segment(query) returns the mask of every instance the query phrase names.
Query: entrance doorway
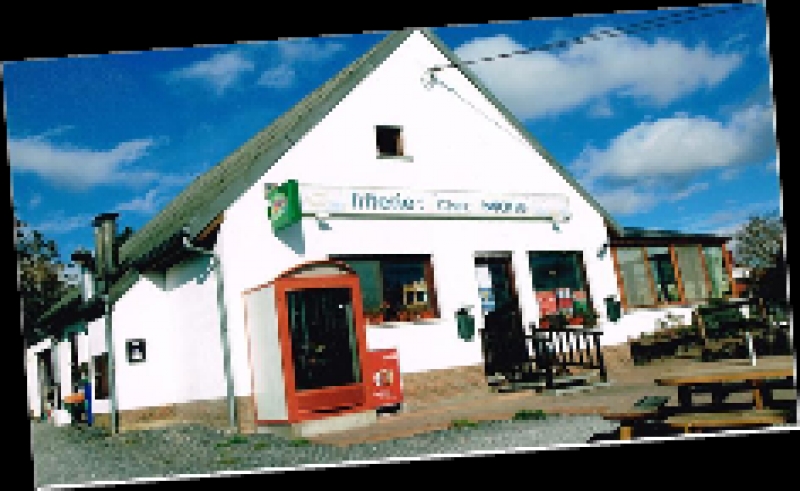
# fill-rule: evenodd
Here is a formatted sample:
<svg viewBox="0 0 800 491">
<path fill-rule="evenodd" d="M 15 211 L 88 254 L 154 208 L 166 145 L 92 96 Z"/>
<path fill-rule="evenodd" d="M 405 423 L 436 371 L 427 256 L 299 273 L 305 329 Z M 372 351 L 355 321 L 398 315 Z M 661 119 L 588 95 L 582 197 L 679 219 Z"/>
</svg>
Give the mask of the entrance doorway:
<svg viewBox="0 0 800 491">
<path fill-rule="evenodd" d="M 40 393 L 40 409 L 42 415 L 47 415 L 49 410 L 58 408 L 56 406 L 57 396 L 52 361 L 51 349 L 46 349 L 38 354 L 38 373 Z"/>
<path fill-rule="evenodd" d="M 352 309 L 351 288 L 309 288 L 308 289 L 287 291 L 287 308 L 294 369 L 295 391 L 302 391 L 354 384 L 361 382 L 361 370 Z"/>
<path fill-rule="evenodd" d="M 487 376 L 515 372 L 530 361 L 514 279 L 510 253 L 494 252 L 484 252 L 475 254 L 475 272 L 481 300 L 481 312 L 484 322 L 484 328 L 481 332 Z"/>
</svg>

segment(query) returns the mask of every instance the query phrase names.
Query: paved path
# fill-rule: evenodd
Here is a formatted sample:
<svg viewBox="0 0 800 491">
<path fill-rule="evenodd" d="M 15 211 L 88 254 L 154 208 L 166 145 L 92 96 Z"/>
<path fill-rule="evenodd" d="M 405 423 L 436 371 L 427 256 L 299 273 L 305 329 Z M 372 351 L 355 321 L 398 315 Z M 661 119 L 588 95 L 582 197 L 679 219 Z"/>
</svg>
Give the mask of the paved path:
<svg viewBox="0 0 800 491">
<path fill-rule="evenodd" d="M 562 395 L 538 394 L 531 390 L 512 393 L 492 393 L 485 387 L 466 388 L 463 394 L 453 397 L 426 401 L 422 403 L 411 401 L 407 410 L 394 415 L 382 416 L 376 424 L 366 428 L 343 431 L 313 438 L 312 441 L 340 446 L 381 441 L 447 428 L 452 421 L 462 419 L 474 421 L 511 419 L 518 410 L 541 410 L 548 414 L 597 414 L 627 410 L 637 401 L 647 395 L 661 395 L 670 397 L 669 405 L 677 405 L 677 388 L 657 386 L 653 380 L 673 370 L 707 369 L 713 365 L 722 366 L 731 361 L 703 362 L 681 359 L 664 359 L 641 366 L 622 364 L 609 368 L 609 386 L 595 388 L 589 391 Z M 752 396 L 747 393 L 733 393 L 727 400 L 734 403 L 750 401 Z M 769 357 L 793 367 L 793 357 Z M 710 402 L 710 396 L 699 394 L 695 400 L 701 403 Z"/>
</svg>

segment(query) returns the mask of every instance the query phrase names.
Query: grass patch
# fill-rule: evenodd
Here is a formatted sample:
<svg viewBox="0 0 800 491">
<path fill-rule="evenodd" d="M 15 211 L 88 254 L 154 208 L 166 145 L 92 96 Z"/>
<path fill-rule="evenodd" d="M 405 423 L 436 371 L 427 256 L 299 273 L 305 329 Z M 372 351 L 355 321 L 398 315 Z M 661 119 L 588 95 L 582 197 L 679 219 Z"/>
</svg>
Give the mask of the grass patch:
<svg viewBox="0 0 800 491">
<path fill-rule="evenodd" d="M 513 417 L 513 421 L 539 420 L 546 419 L 547 415 L 543 410 L 532 410 L 524 409 L 516 412 Z"/>
<path fill-rule="evenodd" d="M 264 448 L 268 447 L 268 444 L 263 442 L 258 442 L 253 445 L 253 448 L 256 450 L 260 450 Z"/>
<path fill-rule="evenodd" d="M 224 465 L 229 465 L 237 463 L 240 460 L 234 457 L 226 457 L 228 458 L 223 458 L 218 460 L 218 463 Z"/>
<path fill-rule="evenodd" d="M 235 435 L 226 441 L 216 443 L 215 445 L 217 448 L 221 448 L 228 447 L 232 445 L 241 444 L 247 443 L 247 438 L 240 435 Z"/>
<path fill-rule="evenodd" d="M 471 428 L 478 427 L 479 423 L 472 421 L 464 419 L 460 419 L 454 420 L 450 423 L 450 429 L 456 429 Z"/>
<path fill-rule="evenodd" d="M 297 438 L 289 441 L 289 444 L 294 447 L 307 446 L 311 444 L 311 441 L 307 439 L 303 438 Z"/>
</svg>

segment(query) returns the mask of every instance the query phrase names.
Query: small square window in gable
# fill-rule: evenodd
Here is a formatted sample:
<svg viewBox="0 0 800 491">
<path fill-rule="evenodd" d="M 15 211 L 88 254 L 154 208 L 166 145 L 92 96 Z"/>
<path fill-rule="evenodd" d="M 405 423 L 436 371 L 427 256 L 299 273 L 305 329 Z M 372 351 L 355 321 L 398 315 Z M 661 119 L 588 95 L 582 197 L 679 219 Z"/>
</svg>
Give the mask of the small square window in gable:
<svg viewBox="0 0 800 491">
<path fill-rule="evenodd" d="M 395 126 L 376 126 L 376 139 L 378 154 L 380 156 L 404 156 L 402 128 Z"/>
</svg>

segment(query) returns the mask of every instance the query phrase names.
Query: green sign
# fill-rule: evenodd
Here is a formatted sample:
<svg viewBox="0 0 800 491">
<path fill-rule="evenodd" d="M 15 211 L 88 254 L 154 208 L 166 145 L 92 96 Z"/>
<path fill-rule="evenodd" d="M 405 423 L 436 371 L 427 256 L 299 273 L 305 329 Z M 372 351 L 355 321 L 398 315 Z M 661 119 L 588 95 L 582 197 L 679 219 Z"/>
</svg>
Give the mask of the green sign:
<svg viewBox="0 0 800 491">
<path fill-rule="evenodd" d="M 290 226 L 300 221 L 301 217 L 301 210 L 298 183 L 296 180 L 289 180 L 269 191 L 267 196 L 269 204 L 268 212 L 268 216 L 272 224 L 274 231 L 278 231 Z"/>
</svg>

